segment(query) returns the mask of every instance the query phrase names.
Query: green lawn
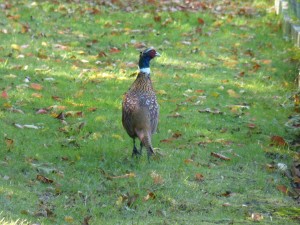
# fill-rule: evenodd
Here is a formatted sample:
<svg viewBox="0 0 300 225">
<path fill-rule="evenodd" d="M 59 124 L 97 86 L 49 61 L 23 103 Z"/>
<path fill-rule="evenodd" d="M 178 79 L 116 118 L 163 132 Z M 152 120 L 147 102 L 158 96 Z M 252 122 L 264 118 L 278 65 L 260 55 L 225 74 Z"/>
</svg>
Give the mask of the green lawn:
<svg viewBox="0 0 300 225">
<path fill-rule="evenodd" d="M 297 224 L 298 207 L 293 198 L 282 192 L 282 187 L 290 188 L 290 182 L 276 166 L 278 162 L 290 165 L 297 152 L 293 149 L 279 144 L 271 145 L 271 137 L 278 136 L 290 141 L 292 137 L 286 131 L 284 126 L 289 116 L 295 114 L 292 96 L 297 89 L 294 81 L 297 74 L 297 50 L 282 38 L 279 19 L 271 9 L 273 1 L 219 1 L 213 4 L 199 3 L 195 10 L 180 7 L 174 3 L 170 4 L 151 1 L 146 4 L 135 4 L 123 5 L 115 0 L 115 5 L 105 4 L 94 1 L 48 1 L 10 0 L 0 4 L 0 197 L 0 220 L 2 224 L 229 224 L 251 224 L 256 220 L 263 224 Z M 153 136 L 153 145 L 160 156 L 148 163 L 146 153 L 139 159 L 131 158 L 132 140 L 128 137 L 121 124 L 121 109 L 122 95 L 128 90 L 136 75 L 139 51 L 152 46 L 162 55 L 151 62 L 152 79 L 160 106 L 159 132 Z M 216 158 L 212 153 L 221 154 L 231 160 Z M 60 113 L 66 118 L 61 120 Z"/>
</svg>

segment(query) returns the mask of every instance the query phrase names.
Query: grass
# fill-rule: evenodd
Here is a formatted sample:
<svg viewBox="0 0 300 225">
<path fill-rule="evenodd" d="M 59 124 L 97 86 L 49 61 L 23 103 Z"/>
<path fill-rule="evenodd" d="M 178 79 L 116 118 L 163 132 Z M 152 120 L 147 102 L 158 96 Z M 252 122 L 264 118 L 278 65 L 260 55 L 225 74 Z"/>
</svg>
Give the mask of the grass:
<svg viewBox="0 0 300 225">
<path fill-rule="evenodd" d="M 217 14 L 208 9 L 199 12 L 155 10 L 158 6 L 146 5 L 124 12 L 123 7 L 115 9 L 100 4 L 53 1 L 34 2 L 24 0 L 20 1 L 9 1 L 1 7 L 0 22 L 0 86 L 2 94 L 0 100 L 0 166 L 0 222 L 6 224 L 204 224 L 252 224 L 251 214 L 256 213 L 263 224 L 296 224 L 295 201 L 277 189 L 278 185 L 289 186 L 289 181 L 277 170 L 268 170 L 266 164 L 289 163 L 296 153 L 287 147 L 269 145 L 272 136 L 276 135 L 291 139 L 284 129 L 284 124 L 293 112 L 293 103 L 289 98 L 296 89 L 294 82 L 298 66 L 292 59 L 297 50 L 282 39 L 279 20 L 268 8 L 270 3 L 259 1 L 253 3 L 234 1 L 230 7 L 224 6 Z M 153 144 L 162 155 L 161 159 L 148 162 L 145 153 L 141 159 L 131 159 L 132 142 L 121 126 L 121 103 L 123 94 L 134 80 L 138 55 L 138 49 L 143 43 L 147 46 L 153 46 L 163 55 L 152 62 L 152 77 L 161 109 L 159 133 L 153 136 Z M 211 152 L 220 153 L 232 159 L 228 162 L 211 156 Z M 62 112 L 68 115 L 63 123 L 55 117 Z M 39 129 L 19 128 L 20 125 L 33 125 Z M 40 109 L 45 109 L 45 114 L 36 114 Z M 244 11 L 248 7 L 255 12 Z M 30 82 L 25 82 L 26 77 L 30 77 Z M 208 113 L 198 112 L 207 109 Z"/>
</svg>

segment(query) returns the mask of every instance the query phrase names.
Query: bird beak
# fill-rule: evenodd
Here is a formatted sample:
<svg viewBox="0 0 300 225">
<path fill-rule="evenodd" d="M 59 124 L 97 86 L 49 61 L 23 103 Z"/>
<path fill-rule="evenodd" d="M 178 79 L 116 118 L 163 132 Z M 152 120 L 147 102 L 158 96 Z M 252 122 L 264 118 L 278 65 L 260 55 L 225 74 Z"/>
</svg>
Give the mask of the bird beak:
<svg viewBox="0 0 300 225">
<path fill-rule="evenodd" d="M 160 57 L 161 56 L 157 51 L 155 55 L 156 57 Z"/>
</svg>

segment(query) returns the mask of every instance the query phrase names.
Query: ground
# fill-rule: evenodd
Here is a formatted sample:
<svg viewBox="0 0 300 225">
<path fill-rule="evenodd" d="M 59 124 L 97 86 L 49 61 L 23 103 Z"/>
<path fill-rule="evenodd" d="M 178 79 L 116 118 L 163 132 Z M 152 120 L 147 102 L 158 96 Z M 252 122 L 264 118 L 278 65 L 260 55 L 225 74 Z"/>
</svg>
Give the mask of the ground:
<svg viewBox="0 0 300 225">
<path fill-rule="evenodd" d="M 286 174 L 294 161 L 299 158 L 298 148 L 290 144 L 296 137 L 284 126 L 291 116 L 297 115 L 297 88 L 295 81 L 298 66 L 299 50 L 282 38 L 280 16 L 276 16 L 272 7 L 273 1 L 188 1 L 138 1 L 126 4 L 122 1 L 8 1 L 0 4 L 0 120 L 0 221 L 4 224 L 215 224 L 251 224 L 255 221 L 264 224 L 299 224 L 299 208 Z M 121 107 L 122 97 L 135 79 L 139 51 L 152 46 L 162 55 L 151 62 L 151 76 L 160 106 L 159 132 L 152 137 L 157 156 L 148 161 L 145 152 L 140 159 L 131 158 L 132 142 L 121 125 Z"/>
</svg>

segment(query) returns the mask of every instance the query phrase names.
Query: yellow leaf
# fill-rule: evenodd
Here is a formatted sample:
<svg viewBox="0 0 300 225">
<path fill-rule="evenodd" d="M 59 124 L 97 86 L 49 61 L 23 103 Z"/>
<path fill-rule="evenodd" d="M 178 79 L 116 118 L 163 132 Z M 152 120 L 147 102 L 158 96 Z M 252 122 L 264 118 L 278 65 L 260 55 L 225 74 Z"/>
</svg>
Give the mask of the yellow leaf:
<svg viewBox="0 0 300 225">
<path fill-rule="evenodd" d="M 122 142 L 123 139 L 120 135 L 116 134 L 112 134 L 112 136 L 114 139 L 121 140 Z"/>
<path fill-rule="evenodd" d="M 84 92 L 83 90 L 79 90 L 79 91 L 75 93 L 74 97 L 77 98 L 79 98 L 83 96 Z"/>
<path fill-rule="evenodd" d="M 157 94 L 162 95 L 166 95 L 168 93 L 164 90 L 159 90 L 158 89 Z"/>
<path fill-rule="evenodd" d="M 64 220 L 68 223 L 73 223 L 74 222 L 74 218 L 70 216 L 65 216 Z"/>
<path fill-rule="evenodd" d="M 225 61 L 224 64 L 226 67 L 231 68 L 235 68 L 237 66 L 238 62 L 237 60 L 231 60 L 229 61 Z"/>
<path fill-rule="evenodd" d="M 211 96 L 216 97 L 216 98 L 220 96 L 221 95 L 217 92 L 213 92 L 212 94 L 211 92 Z"/>
<path fill-rule="evenodd" d="M 6 108 L 11 108 L 13 106 L 8 102 L 6 102 L 2 105 Z"/>
<path fill-rule="evenodd" d="M 116 202 L 116 205 L 119 206 L 123 203 L 123 199 L 125 199 L 121 196 L 119 196 Z"/>
<path fill-rule="evenodd" d="M 263 215 L 259 213 L 252 213 L 251 216 L 251 220 L 257 222 L 263 220 Z"/>
<path fill-rule="evenodd" d="M 38 98 L 42 98 L 44 96 L 42 94 L 38 93 L 34 93 L 33 92 L 32 97 Z"/>
<path fill-rule="evenodd" d="M 156 196 L 153 192 L 149 192 L 143 199 L 145 201 L 147 201 L 151 199 L 155 199 L 156 197 Z"/>
<path fill-rule="evenodd" d="M 234 91 L 235 90 L 230 89 L 228 91 L 227 89 L 227 93 L 231 96 L 229 97 L 238 98 L 241 96 Z"/>
<path fill-rule="evenodd" d="M 12 44 L 11 47 L 13 50 L 20 51 L 21 49 L 21 47 L 20 46 L 16 44 Z"/>
</svg>

